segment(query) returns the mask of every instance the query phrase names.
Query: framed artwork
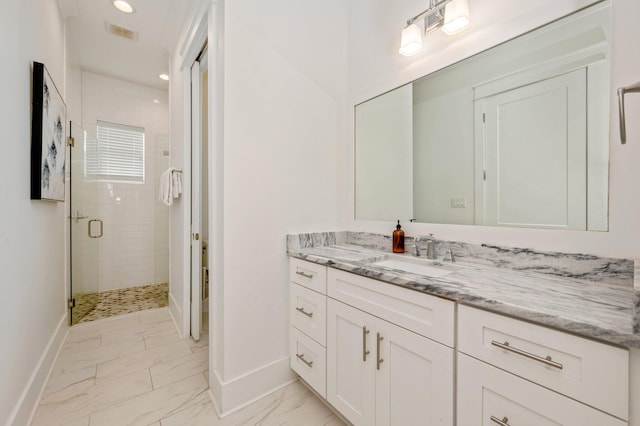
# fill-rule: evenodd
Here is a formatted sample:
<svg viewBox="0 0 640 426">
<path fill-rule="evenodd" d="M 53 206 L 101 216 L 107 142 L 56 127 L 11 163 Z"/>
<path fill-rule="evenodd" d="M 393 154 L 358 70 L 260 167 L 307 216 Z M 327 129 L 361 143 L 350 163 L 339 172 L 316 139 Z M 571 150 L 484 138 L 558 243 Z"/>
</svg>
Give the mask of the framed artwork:
<svg viewBox="0 0 640 426">
<path fill-rule="evenodd" d="M 66 124 L 66 106 L 62 97 L 43 63 L 34 62 L 32 78 L 32 117 L 31 140 L 31 199 L 38 200 L 64 201 L 65 197 Z"/>
</svg>

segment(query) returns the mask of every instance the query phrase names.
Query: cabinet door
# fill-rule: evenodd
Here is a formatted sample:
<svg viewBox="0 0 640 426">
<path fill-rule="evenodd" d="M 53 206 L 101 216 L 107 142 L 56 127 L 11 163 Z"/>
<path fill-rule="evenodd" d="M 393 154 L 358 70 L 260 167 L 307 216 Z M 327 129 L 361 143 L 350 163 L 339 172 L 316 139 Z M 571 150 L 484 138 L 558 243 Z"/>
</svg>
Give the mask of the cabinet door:
<svg viewBox="0 0 640 426">
<path fill-rule="evenodd" d="M 530 426 L 624 426 L 628 423 L 506 372 L 460 353 L 458 359 L 458 399 L 457 410 L 459 426 L 495 426 L 499 425 Z"/>
<path fill-rule="evenodd" d="M 381 349 L 375 351 L 373 359 L 376 363 L 376 425 L 401 425 L 405 426 L 416 425 L 453 425 L 454 382 L 453 367 L 454 354 L 452 349 L 421 336 L 382 320 L 376 320 L 376 334 L 371 340 L 374 345 Z"/>
<path fill-rule="evenodd" d="M 375 332 L 374 328 L 375 322 L 373 317 L 363 312 L 329 298 L 327 304 L 327 399 L 339 412 L 355 425 L 374 425 L 375 416 Z"/>
</svg>

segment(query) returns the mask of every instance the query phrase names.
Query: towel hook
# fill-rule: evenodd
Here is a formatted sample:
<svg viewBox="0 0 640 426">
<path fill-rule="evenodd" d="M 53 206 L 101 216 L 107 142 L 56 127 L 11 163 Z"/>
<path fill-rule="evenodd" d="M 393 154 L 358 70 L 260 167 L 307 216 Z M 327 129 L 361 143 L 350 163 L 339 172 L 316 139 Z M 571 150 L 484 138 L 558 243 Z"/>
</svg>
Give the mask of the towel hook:
<svg viewBox="0 0 640 426">
<path fill-rule="evenodd" d="M 617 92 L 618 96 L 619 108 L 620 134 L 622 144 L 626 144 L 626 124 L 625 120 L 624 97 L 625 93 L 640 93 L 640 82 L 636 83 L 626 87 L 619 88 Z"/>
</svg>

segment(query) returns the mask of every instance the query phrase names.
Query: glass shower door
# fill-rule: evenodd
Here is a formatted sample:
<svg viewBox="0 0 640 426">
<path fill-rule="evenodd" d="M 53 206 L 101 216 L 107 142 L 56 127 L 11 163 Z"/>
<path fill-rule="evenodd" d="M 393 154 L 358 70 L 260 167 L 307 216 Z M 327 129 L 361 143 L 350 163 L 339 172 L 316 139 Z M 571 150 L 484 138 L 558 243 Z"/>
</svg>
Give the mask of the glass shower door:
<svg viewBox="0 0 640 426">
<path fill-rule="evenodd" d="M 98 240 L 102 233 L 102 223 L 98 220 L 99 216 L 97 182 L 87 179 L 85 173 L 85 142 L 87 137 L 91 137 L 79 124 L 71 122 L 70 126 L 71 134 L 75 139 L 75 143 L 70 148 L 70 212 L 69 216 L 71 273 L 70 286 L 70 293 L 72 300 L 70 304 L 70 323 L 74 324 L 80 321 L 98 302 L 98 261 L 99 249 Z"/>
</svg>

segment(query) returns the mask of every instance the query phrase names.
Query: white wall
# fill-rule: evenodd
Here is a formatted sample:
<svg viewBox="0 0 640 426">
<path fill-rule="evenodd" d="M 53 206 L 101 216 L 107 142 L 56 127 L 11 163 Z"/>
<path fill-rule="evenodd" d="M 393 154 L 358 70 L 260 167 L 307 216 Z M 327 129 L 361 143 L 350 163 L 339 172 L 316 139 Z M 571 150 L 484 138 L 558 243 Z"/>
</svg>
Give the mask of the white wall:
<svg viewBox="0 0 640 426">
<path fill-rule="evenodd" d="M 225 360 L 223 380 L 228 381 L 283 358 L 288 365 L 288 264 L 285 252 L 285 234 L 305 231 L 334 229 L 337 222 L 337 175 L 335 166 L 338 146 L 344 142 L 341 118 L 344 113 L 346 64 L 346 4 L 341 0 L 301 3 L 295 0 L 282 0 L 266 3 L 260 0 L 243 0 L 226 2 L 225 23 L 224 187 L 225 246 L 224 277 Z"/>
<path fill-rule="evenodd" d="M 168 95 L 165 91 L 85 71 L 82 75 L 82 117 L 84 129 L 95 136 L 97 121 L 104 121 L 140 127 L 145 129 L 145 183 L 100 182 L 90 186 L 91 191 L 98 191 L 98 215 L 104 222 L 104 235 L 98 242 L 98 281 L 99 291 L 126 288 L 149 284 L 167 282 L 169 277 L 168 264 L 168 222 L 169 209 L 158 201 L 159 177 L 168 166 L 169 158 L 163 155 L 163 151 L 168 151 L 169 118 Z M 160 102 L 154 103 L 154 98 Z"/>
<path fill-rule="evenodd" d="M 472 87 L 461 84 L 444 85 L 437 77 L 436 81 L 424 80 L 413 84 L 414 100 L 413 112 L 414 116 L 413 177 L 413 201 L 414 209 L 412 217 L 421 222 L 454 223 L 465 224 L 473 223 L 475 202 L 473 133 L 474 127 L 473 91 Z M 466 199 L 466 208 L 451 208 L 451 201 L 453 197 Z"/>
<path fill-rule="evenodd" d="M 25 0 L 17 2 L 4 2 L 0 22 L 0 66 L 2 70 L 0 110 L 1 124 L 3 131 L 3 154 L 0 159 L 0 282 L 2 289 L 0 300 L 0 322 L 3 326 L 0 338 L 0 424 L 10 423 L 16 414 L 14 425 L 24 425 L 36 400 L 51 363 L 60 338 L 66 330 L 65 285 L 65 216 L 64 203 L 30 201 L 29 177 L 31 124 L 31 62 L 35 60 L 44 63 L 61 93 L 65 93 L 64 28 L 56 3 L 52 1 Z"/>
<path fill-rule="evenodd" d="M 395 217 L 402 220 L 413 217 L 414 208 L 413 203 L 413 141 L 414 137 L 413 128 L 413 90 L 411 85 L 406 85 L 357 107 L 355 111 L 355 119 L 360 130 L 354 136 L 356 140 L 356 156 L 355 173 L 356 195 L 355 204 L 357 217 L 387 221 Z"/>
<path fill-rule="evenodd" d="M 236 0 L 227 3 L 215 2 L 216 13 L 223 15 L 219 23 L 212 14 L 208 23 L 224 25 L 224 40 L 211 28 L 210 41 L 223 48 L 224 82 L 219 86 L 216 56 L 209 57 L 212 130 L 210 134 L 210 186 L 212 193 L 210 213 L 211 298 L 213 327 L 210 347 L 212 351 L 211 385 L 218 406 L 225 413 L 292 379 L 288 356 L 288 262 L 285 250 L 285 234 L 337 228 L 338 219 L 339 160 L 337 147 L 345 143 L 346 43 L 346 4 L 340 0 L 301 4 L 293 0 L 281 0 L 267 4 L 258 0 Z M 180 70 L 185 51 L 179 46 L 175 55 L 172 79 L 172 152 L 185 151 L 184 122 L 180 122 L 186 104 L 184 79 L 186 74 Z M 172 208 L 172 247 L 180 246 L 189 236 L 179 223 L 187 211 L 182 205 Z M 171 268 L 171 294 L 176 301 L 187 299 L 187 287 L 174 286 L 174 276 L 185 275 L 181 257 L 173 257 Z M 184 157 L 179 159 L 174 155 L 171 162 L 177 165 L 186 164 Z M 218 103 L 224 95 L 224 116 Z M 217 51 L 210 46 L 211 55 Z"/>
<path fill-rule="evenodd" d="M 397 53 L 400 32 L 405 20 L 425 9 L 424 2 L 419 0 L 403 0 L 396 2 L 357 0 L 350 2 L 349 37 L 349 107 L 424 75 L 593 3 L 589 0 L 531 2 L 527 0 L 468 0 L 473 26 L 461 34 L 451 37 L 439 32 L 429 36 L 424 50 L 417 56 L 406 58 Z M 640 223 L 637 219 L 640 212 L 640 185 L 637 185 L 637 163 L 640 158 L 640 121 L 628 121 L 629 142 L 626 146 L 619 145 L 616 96 L 616 88 L 636 82 L 640 75 L 640 61 L 634 41 L 640 39 L 640 29 L 632 18 L 640 15 L 640 3 L 621 0 L 613 0 L 613 33 L 610 148 L 611 160 L 610 183 L 610 232 L 561 231 L 432 224 L 409 224 L 404 228 L 409 236 L 434 232 L 436 238 L 481 243 L 491 243 L 558 251 L 591 253 L 609 256 L 628 257 L 640 257 Z M 341 189 L 341 220 L 345 229 L 385 233 L 391 233 L 394 225 L 390 222 L 353 221 L 353 186 L 350 182 Z M 351 180 L 353 175 L 353 143 L 351 137 L 341 152 L 347 159 L 346 174 Z M 640 109 L 640 98 L 627 98 L 628 117 L 638 116 Z M 353 119 L 348 126 L 353 130 Z"/>
</svg>

